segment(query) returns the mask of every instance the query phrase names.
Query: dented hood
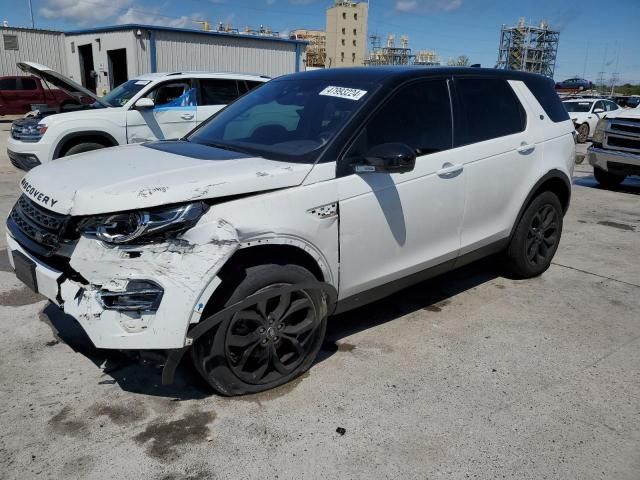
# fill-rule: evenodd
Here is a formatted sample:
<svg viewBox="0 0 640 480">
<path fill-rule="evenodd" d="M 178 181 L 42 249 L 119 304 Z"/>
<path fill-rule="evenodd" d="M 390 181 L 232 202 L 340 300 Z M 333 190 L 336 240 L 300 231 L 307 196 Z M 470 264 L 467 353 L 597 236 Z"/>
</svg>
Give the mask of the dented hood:
<svg viewBox="0 0 640 480">
<path fill-rule="evenodd" d="M 313 165 L 276 161 L 187 142 L 174 141 L 108 148 L 58 159 L 31 170 L 20 183 L 21 190 L 39 205 L 59 213 L 75 215 L 88 215 L 139 209 L 168 204 L 251 193 L 300 185 Z"/>
</svg>

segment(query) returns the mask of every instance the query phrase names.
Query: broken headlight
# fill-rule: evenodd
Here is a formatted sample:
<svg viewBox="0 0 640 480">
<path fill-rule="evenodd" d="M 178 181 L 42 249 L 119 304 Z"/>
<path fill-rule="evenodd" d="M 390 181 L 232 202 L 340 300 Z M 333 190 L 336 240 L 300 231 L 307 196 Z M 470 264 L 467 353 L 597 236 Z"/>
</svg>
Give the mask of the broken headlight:
<svg viewBox="0 0 640 480">
<path fill-rule="evenodd" d="M 137 243 L 146 243 L 165 239 L 185 231 L 194 226 L 203 214 L 208 210 L 208 206 L 202 202 L 196 202 L 182 205 L 159 209 L 112 214 L 96 217 L 91 217 L 82 221 L 79 225 L 80 232 L 95 235 L 98 239 L 108 243 L 116 244 Z"/>
</svg>

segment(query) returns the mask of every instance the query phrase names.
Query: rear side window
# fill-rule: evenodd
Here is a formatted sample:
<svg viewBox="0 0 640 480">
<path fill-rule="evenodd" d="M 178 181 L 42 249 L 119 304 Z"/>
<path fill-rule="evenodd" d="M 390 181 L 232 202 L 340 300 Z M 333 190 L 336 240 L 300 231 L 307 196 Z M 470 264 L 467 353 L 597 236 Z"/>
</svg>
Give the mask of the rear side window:
<svg viewBox="0 0 640 480">
<path fill-rule="evenodd" d="M 20 80 L 22 85 L 21 89 L 24 90 L 35 90 L 37 89 L 37 85 L 35 80 L 31 78 L 24 78 Z"/>
<path fill-rule="evenodd" d="M 569 120 L 569 116 L 554 88 L 554 83 L 552 79 L 540 76 L 533 76 L 525 78 L 524 82 L 534 96 L 543 108 L 550 119 L 554 122 L 560 122 Z"/>
<path fill-rule="evenodd" d="M 403 87 L 388 100 L 381 109 L 377 111 L 367 123 L 346 154 L 346 158 L 353 159 L 363 158 L 371 147 L 385 143 L 403 143 L 413 148 L 418 156 L 450 149 L 452 144 L 451 114 L 448 88 L 445 80 L 436 79 L 414 82 Z"/>
<path fill-rule="evenodd" d="M 233 101 L 238 98 L 239 94 L 237 82 L 236 80 L 213 79 L 200 79 L 202 105 L 225 105 Z"/>
<path fill-rule="evenodd" d="M 240 80 L 239 82 L 238 80 L 238 86 L 240 95 L 243 95 L 249 91 L 263 84 L 263 82 L 251 81 L 244 81 Z"/>
<path fill-rule="evenodd" d="M 17 82 L 15 78 L 6 78 L 4 79 L 0 79 L 0 90 L 16 90 L 17 88 Z"/>
<path fill-rule="evenodd" d="M 455 80 L 456 111 L 454 116 L 455 120 L 455 146 L 460 146 L 509 135 L 524 131 L 526 124 L 526 114 L 524 110 L 512 89 L 504 79 L 494 78 L 460 78 Z"/>
</svg>

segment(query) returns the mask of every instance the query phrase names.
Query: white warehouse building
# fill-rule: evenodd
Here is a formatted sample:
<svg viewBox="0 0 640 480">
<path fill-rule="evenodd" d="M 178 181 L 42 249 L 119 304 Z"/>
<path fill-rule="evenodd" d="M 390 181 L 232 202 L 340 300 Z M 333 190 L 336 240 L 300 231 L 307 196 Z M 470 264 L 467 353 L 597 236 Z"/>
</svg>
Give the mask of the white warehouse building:
<svg viewBox="0 0 640 480">
<path fill-rule="evenodd" d="M 133 24 L 129 24 L 63 32 L 57 32 L 7 27 L 0 28 L 3 38 L 0 48 L 0 76 L 19 74 L 15 66 L 16 61 L 33 61 L 47 65 L 101 95 L 128 79 L 151 72 L 204 71 L 250 73 L 273 77 L 304 70 L 306 42 L 278 37 Z"/>
</svg>

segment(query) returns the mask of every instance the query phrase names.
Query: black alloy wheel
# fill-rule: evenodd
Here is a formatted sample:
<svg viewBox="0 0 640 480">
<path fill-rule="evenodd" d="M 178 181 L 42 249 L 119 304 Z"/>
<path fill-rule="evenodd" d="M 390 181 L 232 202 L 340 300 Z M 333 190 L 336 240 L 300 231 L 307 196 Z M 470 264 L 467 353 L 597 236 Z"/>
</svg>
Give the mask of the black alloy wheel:
<svg viewBox="0 0 640 480">
<path fill-rule="evenodd" d="M 538 266 L 550 261 L 549 255 L 553 255 L 559 238 L 558 223 L 558 214 L 552 205 L 546 204 L 541 207 L 534 215 L 531 221 L 527 235 L 526 248 L 526 252 L 527 260 L 534 265 Z"/>
<path fill-rule="evenodd" d="M 242 381 L 253 384 L 267 384 L 282 376 L 290 375 L 311 352 L 313 345 L 312 341 L 320 320 L 313 301 L 306 291 L 294 291 L 266 301 L 260 302 L 252 308 L 238 312 L 231 318 L 225 341 L 225 351 L 231 370 Z"/>
</svg>

